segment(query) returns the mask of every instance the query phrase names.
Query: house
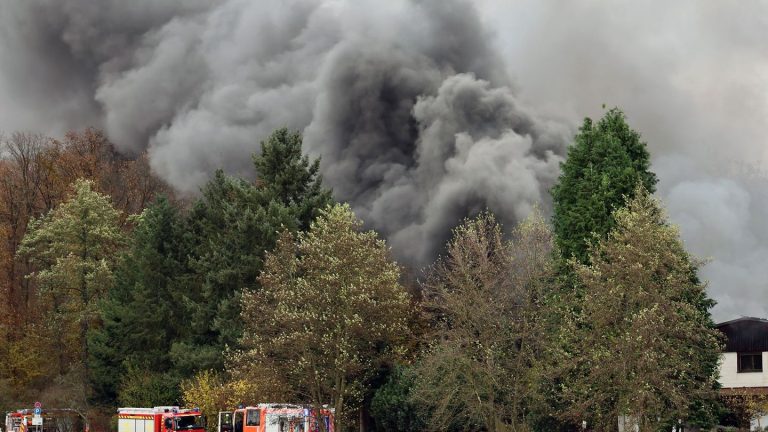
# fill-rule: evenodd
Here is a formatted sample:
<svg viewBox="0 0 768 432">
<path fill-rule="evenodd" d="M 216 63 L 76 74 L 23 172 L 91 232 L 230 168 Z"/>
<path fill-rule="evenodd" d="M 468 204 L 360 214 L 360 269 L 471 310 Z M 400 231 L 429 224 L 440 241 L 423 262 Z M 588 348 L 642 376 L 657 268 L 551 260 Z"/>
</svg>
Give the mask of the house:
<svg viewBox="0 0 768 432">
<path fill-rule="evenodd" d="M 721 323 L 715 326 L 726 336 L 726 344 L 721 359 L 719 381 L 722 387 L 721 392 L 724 396 L 733 395 L 740 395 L 746 397 L 768 397 L 768 320 L 750 317 L 744 317 Z M 752 427 L 763 427 L 768 425 L 768 416 L 762 416 L 753 420 Z"/>
</svg>

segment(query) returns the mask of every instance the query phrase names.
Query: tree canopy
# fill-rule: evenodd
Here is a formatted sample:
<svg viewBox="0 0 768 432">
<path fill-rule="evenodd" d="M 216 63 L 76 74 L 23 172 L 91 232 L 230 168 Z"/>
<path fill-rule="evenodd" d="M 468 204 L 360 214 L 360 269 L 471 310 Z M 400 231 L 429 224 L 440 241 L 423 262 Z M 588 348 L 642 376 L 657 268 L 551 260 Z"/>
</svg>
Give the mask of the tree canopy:
<svg viewBox="0 0 768 432">
<path fill-rule="evenodd" d="M 536 391 L 541 371 L 538 355 L 541 351 L 542 298 L 546 295 L 553 275 L 553 245 L 551 232 L 537 211 L 514 229 L 510 240 L 505 240 L 502 229 L 491 214 L 486 213 L 465 222 L 454 230 L 453 238 L 448 244 L 446 256 L 436 263 L 424 288 L 428 300 L 426 306 L 433 316 L 435 332 L 429 339 L 436 341 L 416 366 L 416 382 L 412 397 L 427 409 L 429 430 L 483 430 L 493 432 L 519 430 L 528 426 L 530 409 L 537 403 Z"/>
<path fill-rule="evenodd" d="M 259 290 L 258 277 L 263 267 L 265 253 L 274 248 L 280 232 L 286 230 L 292 232 L 307 229 L 319 210 L 331 203 L 331 192 L 322 186 L 317 160 L 311 162 L 301 151 L 302 135 L 280 128 L 262 143 L 261 152 L 253 157 L 258 180 L 253 183 L 217 172 L 203 189 L 201 197 L 196 201 L 187 218 L 188 231 L 187 238 L 191 245 L 189 264 L 191 275 L 180 283 L 194 291 L 188 295 L 189 336 L 174 344 L 174 364 L 187 375 L 199 370 L 211 369 L 220 370 L 224 367 L 222 353 L 227 347 L 234 349 L 238 348 L 242 332 L 242 321 L 240 317 L 240 297 L 243 290 Z"/>
<path fill-rule="evenodd" d="M 116 252 L 125 244 L 125 236 L 120 225 L 120 212 L 113 207 L 109 197 L 93 190 L 93 182 L 86 180 L 78 180 L 74 183 L 72 196 L 47 214 L 30 222 L 26 233 L 17 252 L 19 256 L 28 256 L 37 269 L 30 275 L 40 286 L 41 292 L 51 306 L 53 313 L 49 324 L 55 327 L 60 335 L 59 369 L 64 373 L 68 360 L 65 353 L 77 350 L 76 360 L 83 366 L 87 366 L 89 353 L 88 334 L 94 322 L 98 321 L 97 303 L 106 293 L 113 281 Z"/>
<path fill-rule="evenodd" d="M 591 119 L 586 118 L 569 150 L 567 159 L 561 166 L 562 171 L 557 184 L 551 189 L 554 205 L 553 223 L 557 246 L 565 260 L 575 256 L 582 263 L 588 262 L 588 246 L 596 234 L 598 239 L 604 237 L 616 225 L 612 214 L 615 210 L 624 206 L 627 197 L 632 196 L 638 183 L 653 194 L 657 180 L 655 174 L 650 171 L 650 158 L 646 143 L 642 141 L 639 133 L 630 128 L 622 111 L 616 108 L 608 111 L 595 125 Z"/>
<path fill-rule="evenodd" d="M 606 238 L 589 249 L 589 264 L 574 263 L 576 273 L 585 290 L 579 318 L 582 324 L 571 328 L 575 346 L 579 347 L 572 360 L 574 366 L 586 372 L 564 387 L 567 399 L 574 401 L 568 412 L 574 419 L 588 417 L 595 426 L 606 430 L 615 426 L 617 417 L 623 416 L 640 427 L 640 431 L 656 431 L 679 418 L 686 419 L 691 415 L 691 401 L 713 399 L 717 396 L 712 386 L 717 379 L 717 370 L 712 368 L 711 360 L 720 350 L 720 333 L 712 327 L 709 311 L 700 307 L 706 297 L 705 288 L 696 277 L 698 262 L 690 257 L 684 248 L 676 228 L 669 225 L 661 205 L 643 187 L 638 187 L 626 207 L 616 211 L 614 228 Z"/>
<path fill-rule="evenodd" d="M 246 330 L 242 343 L 244 351 L 232 359 L 234 376 L 248 376 L 262 380 L 264 375 L 273 375 L 289 392 L 289 397 L 295 402 L 307 403 L 318 407 L 329 402 L 336 410 L 336 430 L 344 430 L 342 426 L 359 405 L 368 391 L 367 382 L 375 373 L 379 364 L 398 355 L 408 334 L 407 320 L 410 307 L 409 295 L 399 283 L 400 269 L 390 258 L 387 246 L 374 232 L 364 232 L 348 205 L 335 205 L 324 210 L 306 233 L 299 233 L 296 241 L 290 233 L 284 233 L 274 251 L 268 254 L 264 271 L 260 278 L 261 290 L 247 290 L 243 296 L 243 318 Z"/>
<path fill-rule="evenodd" d="M 170 355 L 171 344 L 187 331 L 185 324 L 184 299 L 187 293 L 177 291 L 177 284 L 188 271 L 186 260 L 188 250 L 184 243 L 184 224 L 178 209 L 165 197 L 161 197 L 134 219 L 135 225 L 128 249 L 123 255 L 115 271 L 115 283 L 100 306 L 102 326 L 91 334 L 93 382 L 97 400 L 104 402 L 115 401 L 120 391 L 122 403 L 135 406 L 153 399 L 157 404 L 178 401 L 178 394 L 174 394 L 174 387 L 178 385 L 178 378 L 166 375 L 173 367 Z M 165 388 L 154 396 L 138 395 L 127 386 L 133 381 L 146 388 L 151 380 L 154 387 Z"/>
</svg>

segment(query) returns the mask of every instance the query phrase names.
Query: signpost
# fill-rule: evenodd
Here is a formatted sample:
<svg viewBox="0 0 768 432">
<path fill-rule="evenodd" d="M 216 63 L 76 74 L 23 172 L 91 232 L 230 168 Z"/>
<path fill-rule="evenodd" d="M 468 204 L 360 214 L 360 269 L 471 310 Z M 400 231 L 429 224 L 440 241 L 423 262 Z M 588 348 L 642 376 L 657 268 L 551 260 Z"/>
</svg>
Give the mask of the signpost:
<svg viewBox="0 0 768 432">
<path fill-rule="evenodd" d="M 37 426 L 38 431 L 42 430 L 43 423 L 43 419 L 41 415 L 42 411 L 42 405 L 38 400 L 34 405 L 34 414 L 32 420 L 32 426 Z"/>
</svg>

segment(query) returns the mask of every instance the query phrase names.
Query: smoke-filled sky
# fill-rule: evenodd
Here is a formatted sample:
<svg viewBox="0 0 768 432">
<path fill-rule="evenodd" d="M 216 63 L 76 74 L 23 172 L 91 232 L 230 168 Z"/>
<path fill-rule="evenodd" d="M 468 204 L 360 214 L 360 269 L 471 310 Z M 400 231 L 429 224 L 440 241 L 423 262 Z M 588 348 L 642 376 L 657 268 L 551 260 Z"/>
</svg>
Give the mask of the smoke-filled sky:
<svg viewBox="0 0 768 432">
<path fill-rule="evenodd" d="M 661 196 L 691 251 L 711 260 L 701 274 L 711 281 L 709 292 L 719 303 L 713 313 L 718 321 L 743 315 L 768 316 L 768 166 L 768 140 L 764 130 L 768 114 L 768 3 L 735 3 L 716 1 L 645 2 L 457 0 L 100 0 L 97 8 L 90 0 L 3 0 L 0 4 L 0 131 L 31 130 L 55 135 L 89 126 L 102 127 L 121 150 L 129 154 L 148 149 L 154 170 L 183 193 L 194 193 L 214 169 L 221 167 L 234 174 L 253 176 L 249 157 L 271 130 L 284 125 L 304 132 L 306 151 L 322 158 L 323 175 L 338 199 L 350 201 L 361 218 L 387 236 L 397 256 L 415 266 L 430 262 L 460 217 L 488 207 L 510 226 L 539 202 L 548 210 L 548 193 L 576 128 L 584 116 L 600 117 L 605 106 L 621 106 L 650 145 Z"/>
</svg>

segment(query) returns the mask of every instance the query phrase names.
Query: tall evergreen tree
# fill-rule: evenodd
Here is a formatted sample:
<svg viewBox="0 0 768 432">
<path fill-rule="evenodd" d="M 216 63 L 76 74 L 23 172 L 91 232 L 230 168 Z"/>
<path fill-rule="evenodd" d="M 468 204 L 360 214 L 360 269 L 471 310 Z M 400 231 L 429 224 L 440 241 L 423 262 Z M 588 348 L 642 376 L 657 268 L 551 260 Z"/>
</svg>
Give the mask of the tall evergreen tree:
<svg viewBox="0 0 768 432">
<path fill-rule="evenodd" d="M 622 111 L 615 108 L 610 110 L 596 123 L 587 117 L 569 150 L 567 160 L 561 165 L 562 171 L 558 182 L 551 190 L 554 205 L 553 226 L 555 241 L 562 259 L 558 262 L 561 292 L 548 299 L 553 312 L 554 329 L 580 310 L 583 289 L 567 260 L 574 258 L 579 263 L 589 263 L 589 245 L 606 236 L 615 225 L 613 212 L 625 205 L 627 198 L 633 196 L 636 187 L 639 183 L 648 191 L 653 192 L 657 181 L 655 174 L 650 171 L 650 156 L 640 134 L 630 128 Z M 554 377 L 547 387 L 553 412 L 563 410 L 560 387 L 563 377 Z M 573 353 L 578 347 L 565 345 L 561 348 L 566 355 Z M 579 375 L 587 372 L 570 369 L 569 373 Z M 551 419 L 541 419 L 546 422 L 555 420 Z"/>
<path fill-rule="evenodd" d="M 243 289 L 258 289 L 258 276 L 262 269 L 265 252 L 274 248 L 280 231 L 287 230 L 291 232 L 306 230 L 319 211 L 331 203 L 331 192 L 323 187 L 318 171 L 320 163 L 302 155 L 300 134 L 279 128 L 262 145 L 261 153 L 253 158 L 258 178 L 254 184 L 228 176 L 219 171 L 204 188 L 201 198 L 196 202 L 188 218 L 189 236 L 193 248 L 190 261 L 193 276 L 186 284 L 194 290 L 189 303 L 190 334 L 174 346 L 173 358 L 176 365 L 185 373 L 205 369 L 221 369 L 223 365 L 222 351 L 227 347 L 236 348 L 243 332 L 240 315 L 240 296 Z"/>
<path fill-rule="evenodd" d="M 562 165 L 562 171 L 558 184 L 553 187 L 554 213 L 553 221 L 557 244 L 563 257 L 567 259 L 575 257 L 584 264 L 588 259 L 588 245 L 596 234 L 602 239 L 615 225 L 612 212 L 625 204 L 625 197 L 631 197 L 638 183 L 653 194 L 657 180 L 655 174 L 650 171 L 650 159 L 645 142 L 641 141 L 640 134 L 630 128 L 621 109 L 615 108 L 610 110 L 595 124 L 587 117 L 569 150 L 567 160 Z"/>
<path fill-rule="evenodd" d="M 127 393 L 136 392 L 127 387 L 128 381 L 122 378 L 128 375 L 139 376 L 156 381 L 155 387 L 161 389 L 159 396 L 172 394 L 178 380 L 170 378 L 166 375 L 172 368 L 170 354 L 172 342 L 184 331 L 183 294 L 175 291 L 174 286 L 187 271 L 186 264 L 187 248 L 183 241 L 184 225 L 178 210 L 165 198 L 159 198 L 137 218 L 129 249 L 123 256 L 115 274 L 116 283 L 100 306 L 103 323 L 103 327 L 91 335 L 93 375 L 92 379 L 97 399 L 101 402 L 110 403 L 120 396 L 122 402 L 131 402 L 125 395 L 118 395 L 119 390 Z M 144 400 L 151 399 L 151 395 L 143 395 Z M 158 398 L 157 403 L 169 403 Z"/>
<path fill-rule="evenodd" d="M 259 180 L 259 187 L 265 189 L 271 197 L 292 208 L 299 222 L 299 228 L 303 231 L 307 230 L 311 222 L 317 215 L 320 210 L 331 204 L 332 199 L 330 190 L 323 188 L 321 178 L 319 174 L 319 158 L 310 163 L 308 156 L 302 155 L 302 135 L 297 132 L 290 132 L 285 128 L 276 130 L 266 141 L 261 142 L 261 154 L 254 155 L 253 159 Z"/>
<path fill-rule="evenodd" d="M 174 346 L 173 356 L 175 364 L 186 373 L 202 369 L 221 369 L 223 365 L 222 353 L 227 346 L 235 348 L 241 335 L 240 294 L 243 288 L 255 288 L 265 252 L 273 248 L 282 229 L 297 231 L 298 223 L 290 210 L 278 201 L 269 199 L 269 195 L 244 180 L 228 176 L 219 170 L 204 189 L 202 196 L 195 204 L 188 217 L 189 237 L 192 244 L 190 263 L 192 273 L 184 285 L 190 289 L 188 307 L 189 333 Z"/>
</svg>

